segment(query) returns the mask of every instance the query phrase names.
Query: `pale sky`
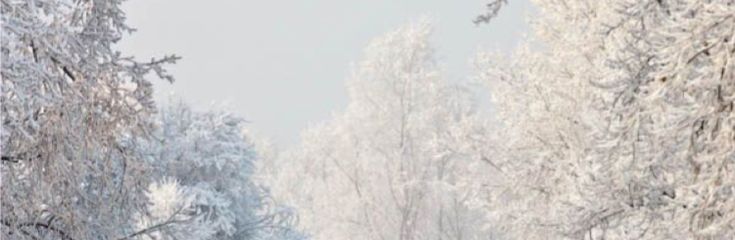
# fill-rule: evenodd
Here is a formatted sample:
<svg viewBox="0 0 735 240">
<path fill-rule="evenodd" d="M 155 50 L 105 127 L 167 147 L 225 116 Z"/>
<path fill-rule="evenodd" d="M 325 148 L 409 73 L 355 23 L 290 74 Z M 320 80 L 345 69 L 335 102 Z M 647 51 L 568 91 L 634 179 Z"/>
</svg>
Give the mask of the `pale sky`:
<svg viewBox="0 0 735 240">
<path fill-rule="evenodd" d="M 348 104 L 344 82 L 349 76 L 351 63 L 359 61 L 364 47 L 373 38 L 422 16 L 428 16 L 435 24 L 434 42 L 442 65 L 449 79 L 461 81 L 472 74 L 470 61 L 478 49 L 511 51 L 528 29 L 525 19 L 532 9 L 528 0 L 510 0 L 497 19 L 488 25 L 475 26 L 471 20 L 483 11 L 486 0 L 293 0 L 267 1 L 232 0 L 129 0 L 124 6 L 128 16 L 128 23 L 139 30 L 121 42 L 119 47 L 125 54 L 132 54 L 142 60 L 171 53 L 184 57 L 179 63 L 168 68 L 178 80 L 172 85 L 156 80 L 156 97 L 161 105 L 171 93 L 198 108 L 221 104 L 249 121 L 249 128 L 281 145 L 288 145 L 298 142 L 300 131 L 313 123 L 328 120 L 333 112 L 340 111 Z"/>
</svg>

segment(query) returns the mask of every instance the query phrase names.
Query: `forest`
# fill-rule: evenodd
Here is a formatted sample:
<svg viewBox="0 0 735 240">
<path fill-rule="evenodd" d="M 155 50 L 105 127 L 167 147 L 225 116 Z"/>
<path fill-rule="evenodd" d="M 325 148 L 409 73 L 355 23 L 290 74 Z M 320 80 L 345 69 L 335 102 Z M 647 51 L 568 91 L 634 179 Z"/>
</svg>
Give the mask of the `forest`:
<svg viewBox="0 0 735 240">
<path fill-rule="evenodd" d="M 511 54 L 479 49 L 472 61 L 472 73 L 463 81 L 448 80 L 438 58 L 432 19 L 418 18 L 372 39 L 344 81 L 349 103 L 327 120 L 302 130 L 300 143 L 282 150 L 247 132 L 247 118 L 222 109 L 195 109 L 183 100 L 162 104 L 154 101 L 154 81 L 177 82 L 167 69 L 182 58 L 177 54 L 142 60 L 117 49 L 115 44 L 135 31 L 127 23 L 121 0 L 1 0 L 1 51 L 0 239 L 41 240 L 103 240 L 314 239 L 400 240 L 545 239 L 734 239 L 735 223 L 735 0 L 532 0 L 536 13 L 527 19 L 532 29 Z M 489 0 L 466 22 L 483 28 L 515 0 Z M 479 103 L 482 97 L 490 97 L 491 107 Z M 492 107 L 490 116 L 479 110 Z"/>
</svg>

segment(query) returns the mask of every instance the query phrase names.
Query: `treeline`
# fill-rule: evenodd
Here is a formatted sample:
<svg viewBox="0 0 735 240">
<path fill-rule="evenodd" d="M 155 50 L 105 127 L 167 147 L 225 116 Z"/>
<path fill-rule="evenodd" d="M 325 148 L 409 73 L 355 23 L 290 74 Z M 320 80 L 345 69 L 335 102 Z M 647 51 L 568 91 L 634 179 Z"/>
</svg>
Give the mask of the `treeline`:
<svg viewBox="0 0 735 240">
<path fill-rule="evenodd" d="M 735 154 L 735 121 L 733 111 L 735 96 L 735 2 L 730 0 L 684 1 L 657 0 L 643 1 L 611 0 L 534 0 L 537 13 L 529 20 L 533 30 L 511 55 L 480 51 L 474 61 L 475 71 L 466 83 L 452 84 L 443 77 L 429 39 L 431 28 L 426 22 L 413 23 L 373 40 L 348 82 L 349 106 L 331 120 L 304 131 L 301 145 L 275 157 L 272 185 L 278 197 L 298 209 L 305 229 L 317 239 L 729 239 L 735 236 Z M 487 13 L 474 20 L 477 25 L 491 21 L 512 1 L 494 0 L 487 5 Z M 492 95 L 493 109 L 479 109 L 471 94 L 479 83 Z"/>
</svg>

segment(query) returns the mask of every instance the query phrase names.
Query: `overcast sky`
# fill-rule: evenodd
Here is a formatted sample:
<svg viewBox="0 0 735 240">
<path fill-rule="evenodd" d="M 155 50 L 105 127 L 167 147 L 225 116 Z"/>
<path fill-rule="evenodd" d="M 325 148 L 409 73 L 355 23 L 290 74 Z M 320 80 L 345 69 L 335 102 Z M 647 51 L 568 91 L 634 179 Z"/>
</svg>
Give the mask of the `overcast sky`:
<svg viewBox="0 0 735 240">
<path fill-rule="evenodd" d="M 198 108 L 225 103 L 229 109 L 250 121 L 249 126 L 262 136 L 270 138 L 280 145 L 289 145 L 298 141 L 300 131 L 311 124 L 329 119 L 332 113 L 346 107 L 347 99 L 344 83 L 349 74 L 351 63 L 358 61 L 365 45 L 373 38 L 421 16 L 428 16 L 436 24 L 433 40 L 438 51 L 439 61 L 446 71 L 446 76 L 453 80 L 465 80 L 472 71 L 469 62 L 478 49 L 497 49 L 507 52 L 514 48 L 528 28 L 524 20 L 531 8 L 529 0 L 510 0 L 510 5 L 502 10 L 500 16 L 489 25 L 476 26 L 470 21 L 483 11 L 486 0 L 293 0 L 268 1 L 232 0 L 130 0 L 124 6 L 128 14 L 128 23 L 139 31 L 124 39 L 119 47 L 124 53 L 136 55 L 140 60 L 173 53 L 184 57 L 179 63 L 169 68 L 178 81 L 171 85 L 158 81 L 156 95 L 160 104 L 172 93 Z"/>
</svg>

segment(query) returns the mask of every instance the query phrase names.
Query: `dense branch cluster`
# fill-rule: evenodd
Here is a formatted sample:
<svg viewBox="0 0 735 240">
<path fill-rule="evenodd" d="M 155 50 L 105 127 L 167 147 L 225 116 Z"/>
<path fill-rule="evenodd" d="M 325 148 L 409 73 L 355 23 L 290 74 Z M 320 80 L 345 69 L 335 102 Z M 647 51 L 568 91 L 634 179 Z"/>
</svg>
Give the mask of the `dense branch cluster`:
<svg viewBox="0 0 735 240">
<path fill-rule="evenodd" d="M 119 1 L 113 0 L 68 1 L 2 0 L 2 95 L 1 164 L 2 186 L 0 239 L 241 239 L 303 238 L 301 234 L 292 229 L 292 213 L 280 209 L 264 189 L 250 180 L 255 154 L 242 134 L 240 120 L 222 112 L 176 114 L 185 110 L 164 110 L 166 116 L 157 121 L 156 108 L 152 100 L 152 86 L 146 76 L 153 74 L 172 83 L 173 79 L 162 66 L 180 59 L 174 55 L 142 62 L 114 50 L 112 46 L 133 29 L 125 25 Z"/>
<path fill-rule="evenodd" d="M 510 174 L 497 189 L 498 193 L 489 204 L 508 204 L 513 207 L 500 209 L 491 215 L 510 238 L 547 239 L 552 232 L 559 238 L 592 239 L 726 239 L 734 234 L 733 168 L 733 125 L 732 121 L 734 30 L 735 3 L 731 1 L 536 1 L 540 13 L 535 22 L 535 36 L 510 59 L 485 54 L 479 58 L 479 78 L 489 84 L 504 124 L 502 129 L 512 141 L 495 143 L 504 149 L 499 161 Z M 534 179 L 529 181 L 519 184 L 518 179 Z"/>
</svg>

